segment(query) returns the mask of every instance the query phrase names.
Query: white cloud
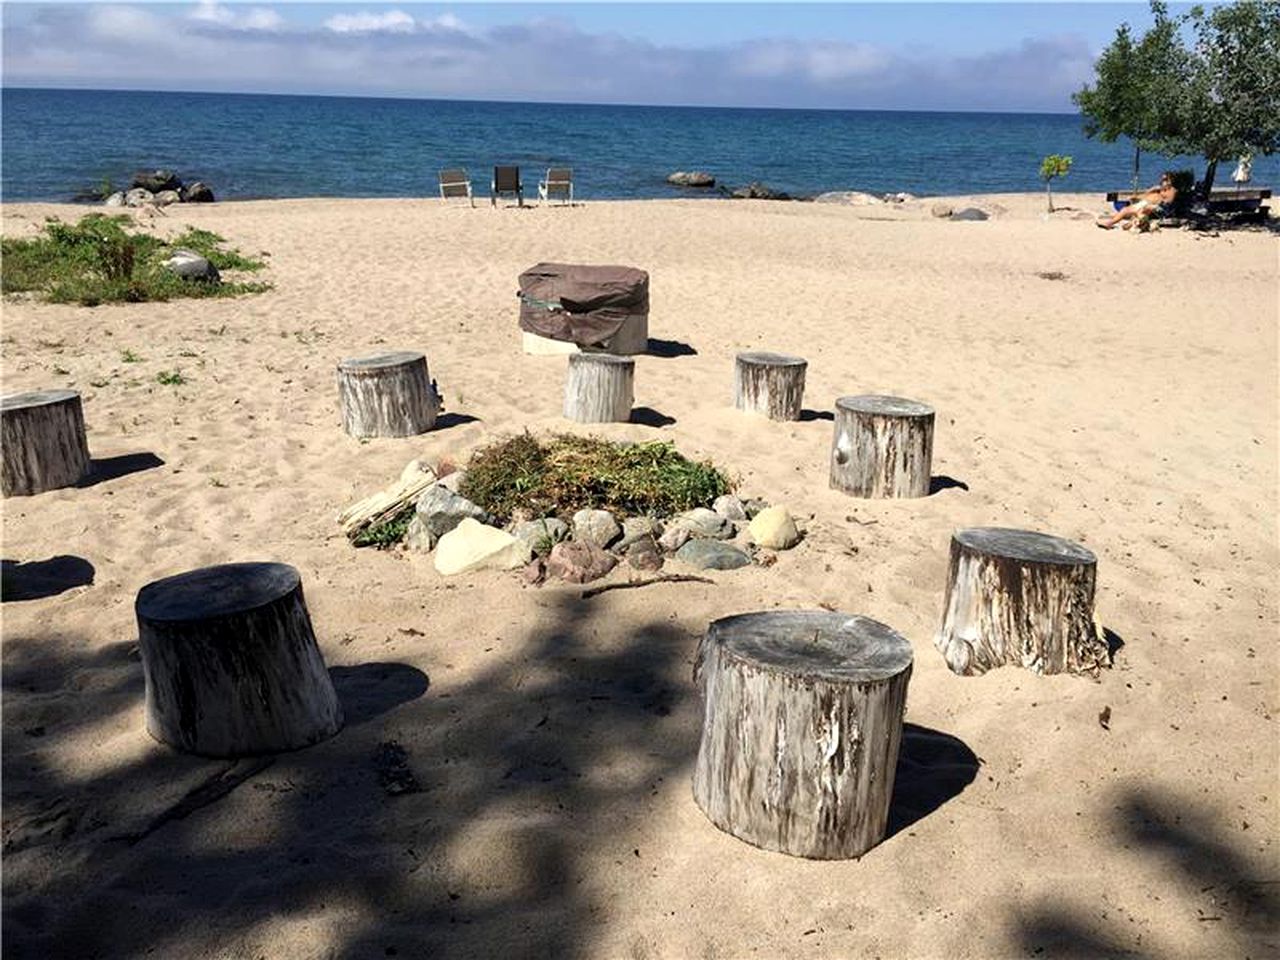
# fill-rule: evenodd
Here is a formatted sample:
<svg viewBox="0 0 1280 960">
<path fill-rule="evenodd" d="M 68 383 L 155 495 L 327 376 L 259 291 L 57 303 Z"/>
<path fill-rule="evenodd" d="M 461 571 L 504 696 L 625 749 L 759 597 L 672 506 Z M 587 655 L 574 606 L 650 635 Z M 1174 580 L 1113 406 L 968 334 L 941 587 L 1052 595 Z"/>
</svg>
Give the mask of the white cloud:
<svg viewBox="0 0 1280 960">
<path fill-rule="evenodd" d="M 251 8 L 243 11 L 223 6 L 211 0 L 200 0 L 195 9 L 187 16 L 194 21 L 215 24 L 233 29 L 270 31 L 279 29 L 284 26 L 284 20 L 276 11 L 266 8 Z"/>
<path fill-rule="evenodd" d="M 400 10 L 394 10 L 383 13 L 362 12 L 354 14 L 341 14 L 331 17 L 324 22 L 325 27 L 335 33 L 412 33 L 416 26 L 415 18 Z"/>
</svg>

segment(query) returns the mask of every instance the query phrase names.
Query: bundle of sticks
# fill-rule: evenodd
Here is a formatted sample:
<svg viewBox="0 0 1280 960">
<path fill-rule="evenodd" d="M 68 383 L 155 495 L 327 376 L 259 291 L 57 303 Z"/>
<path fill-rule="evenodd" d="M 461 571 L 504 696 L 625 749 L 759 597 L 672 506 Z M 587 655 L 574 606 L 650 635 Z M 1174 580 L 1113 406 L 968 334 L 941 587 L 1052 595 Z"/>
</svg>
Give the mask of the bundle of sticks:
<svg viewBox="0 0 1280 960">
<path fill-rule="evenodd" d="M 366 528 L 392 520 L 417 500 L 419 496 L 437 481 L 436 471 L 421 460 L 413 460 L 405 467 L 398 481 L 387 488 L 351 504 L 338 515 L 338 521 L 345 535 L 353 540 Z"/>
</svg>

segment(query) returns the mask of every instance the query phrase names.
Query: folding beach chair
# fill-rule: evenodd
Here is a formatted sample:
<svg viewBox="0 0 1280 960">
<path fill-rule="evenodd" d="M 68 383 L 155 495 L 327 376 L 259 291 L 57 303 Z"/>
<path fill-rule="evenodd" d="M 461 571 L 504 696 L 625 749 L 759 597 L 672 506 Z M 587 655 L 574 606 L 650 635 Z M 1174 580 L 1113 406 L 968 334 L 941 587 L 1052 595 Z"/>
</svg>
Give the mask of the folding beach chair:
<svg viewBox="0 0 1280 960">
<path fill-rule="evenodd" d="M 451 198 L 467 198 L 471 206 L 475 206 L 470 181 L 464 169 L 457 168 L 439 171 L 439 186 L 441 198 L 447 200 Z"/>
<path fill-rule="evenodd" d="M 514 195 L 517 199 L 519 206 L 523 207 L 523 190 L 518 166 L 495 166 L 493 179 L 491 185 L 491 205 L 496 206 L 496 201 L 499 195 Z"/>
<path fill-rule="evenodd" d="M 555 197 L 561 198 L 562 202 L 573 205 L 573 180 L 571 168 L 550 168 L 547 172 L 546 178 L 539 182 L 538 189 L 540 201 L 548 202 Z"/>
</svg>

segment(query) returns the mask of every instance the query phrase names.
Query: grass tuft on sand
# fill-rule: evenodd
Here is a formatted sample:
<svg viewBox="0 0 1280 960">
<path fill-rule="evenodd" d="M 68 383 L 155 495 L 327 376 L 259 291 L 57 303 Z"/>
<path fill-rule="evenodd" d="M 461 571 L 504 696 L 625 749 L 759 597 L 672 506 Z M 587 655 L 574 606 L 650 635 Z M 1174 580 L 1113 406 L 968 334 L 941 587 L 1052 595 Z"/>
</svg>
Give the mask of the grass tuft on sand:
<svg viewBox="0 0 1280 960">
<path fill-rule="evenodd" d="M 264 262 L 246 257 L 234 249 L 223 249 L 224 238 L 209 231 L 191 228 L 168 242 L 147 233 L 130 233 L 125 227 L 133 223 L 127 215 L 88 214 L 73 225 L 51 217 L 46 222 L 41 235 L 28 239 L 5 238 L 0 243 L 0 293 L 33 292 L 54 303 L 78 303 L 88 306 L 114 302 L 139 302 L 183 298 L 226 297 L 269 290 L 270 284 L 251 282 L 194 282 L 183 279 L 161 265 L 176 249 L 189 249 L 208 259 L 219 270 L 254 272 L 263 268 Z"/>
<path fill-rule="evenodd" d="M 563 434 L 540 438 L 526 433 L 490 444 L 472 454 L 459 493 L 490 513 L 505 520 L 517 509 L 538 517 L 557 515 L 567 516 L 580 509 L 599 508 L 622 514 L 663 516 L 700 506 L 707 506 L 734 487 L 731 479 L 709 462 L 693 462 L 676 451 L 671 442 L 624 443 Z"/>
</svg>

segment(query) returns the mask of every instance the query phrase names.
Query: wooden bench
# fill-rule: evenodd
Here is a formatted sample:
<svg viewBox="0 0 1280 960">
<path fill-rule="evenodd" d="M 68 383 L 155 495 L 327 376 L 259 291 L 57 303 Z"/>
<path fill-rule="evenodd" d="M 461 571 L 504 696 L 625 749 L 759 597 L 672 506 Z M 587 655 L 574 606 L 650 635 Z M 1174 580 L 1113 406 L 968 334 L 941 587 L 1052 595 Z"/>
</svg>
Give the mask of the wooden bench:
<svg viewBox="0 0 1280 960">
<path fill-rule="evenodd" d="M 1232 187 L 1225 187 L 1212 190 L 1207 206 L 1210 213 L 1253 213 L 1264 218 L 1270 209 L 1261 202 L 1272 197 L 1271 188 L 1239 189 Z M 1118 212 L 1129 204 L 1136 191 L 1130 190 L 1117 190 L 1107 192 L 1106 198 Z"/>
</svg>

